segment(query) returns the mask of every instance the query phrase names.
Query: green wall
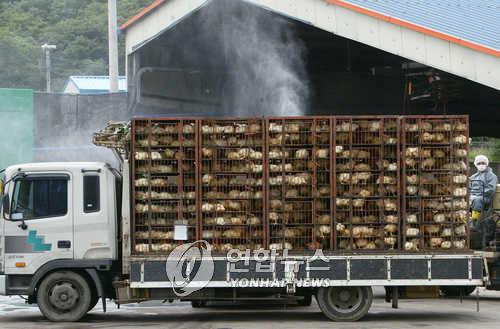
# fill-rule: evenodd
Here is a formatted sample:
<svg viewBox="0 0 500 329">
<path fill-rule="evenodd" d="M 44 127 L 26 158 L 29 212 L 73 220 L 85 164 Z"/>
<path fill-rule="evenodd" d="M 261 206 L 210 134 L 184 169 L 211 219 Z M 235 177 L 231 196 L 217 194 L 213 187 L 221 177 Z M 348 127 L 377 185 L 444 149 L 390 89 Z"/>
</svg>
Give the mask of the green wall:
<svg viewBox="0 0 500 329">
<path fill-rule="evenodd" d="M 15 163 L 31 162 L 33 157 L 33 90 L 29 89 L 4 89 L 0 88 L 0 170 Z"/>
</svg>

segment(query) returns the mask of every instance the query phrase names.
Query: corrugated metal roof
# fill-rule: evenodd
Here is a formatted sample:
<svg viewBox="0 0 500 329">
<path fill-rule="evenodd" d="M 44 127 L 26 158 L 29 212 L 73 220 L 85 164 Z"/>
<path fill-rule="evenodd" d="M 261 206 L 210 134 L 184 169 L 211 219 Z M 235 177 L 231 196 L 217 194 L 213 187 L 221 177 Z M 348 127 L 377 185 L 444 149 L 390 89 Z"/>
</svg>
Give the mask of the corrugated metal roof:
<svg viewBox="0 0 500 329">
<path fill-rule="evenodd" d="M 110 86 L 110 81 L 109 76 L 70 76 L 68 80 L 72 81 L 82 94 L 89 93 L 105 93 L 109 92 Z M 119 76 L 119 80 L 118 83 L 120 92 L 127 92 L 127 78 L 124 76 Z"/>
<path fill-rule="evenodd" d="M 496 50 L 500 50 L 500 0 L 387 0 L 343 0 L 341 1 L 370 10 L 449 35 L 474 43 L 488 47 Z"/>
</svg>

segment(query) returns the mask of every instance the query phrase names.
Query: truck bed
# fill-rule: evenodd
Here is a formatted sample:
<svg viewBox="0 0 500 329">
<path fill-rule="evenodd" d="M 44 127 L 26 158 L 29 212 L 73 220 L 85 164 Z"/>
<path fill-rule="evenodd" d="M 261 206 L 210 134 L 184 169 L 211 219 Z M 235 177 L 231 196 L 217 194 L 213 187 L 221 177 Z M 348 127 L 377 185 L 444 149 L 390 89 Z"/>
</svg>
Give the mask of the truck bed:
<svg viewBox="0 0 500 329">
<path fill-rule="evenodd" d="M 355 254 L 327 255 L 316 259 L 302 255 L 279 257 L 273 260 L 257 261 L 252 257 L 245 257 L 229 260 L 225 257 L 210 257 L 191 260 L 191 265 L 184 266 L 182 275 L 189 278 L 191 287 L 233 288 L 238 287 L 284 287 L 291 285 L 298 287 L 333 286 L 374 286 L 451 285 L 455 286 L 468 285 L 482 285 L 485 280 L 483 258 L 479 255 L 469 251 L 462 253 L 419 253 L 382 253 L 366 255 Z M 172 282 L 166 272 L 166 259 L 146 257 L 148 258 L 132 257 L 131 261 L 130 288 L 172 288 Z M 213 276 L 207 280 L 199 280 L 197 274 L 200 268 L 213 261 Z"/>
</svg>

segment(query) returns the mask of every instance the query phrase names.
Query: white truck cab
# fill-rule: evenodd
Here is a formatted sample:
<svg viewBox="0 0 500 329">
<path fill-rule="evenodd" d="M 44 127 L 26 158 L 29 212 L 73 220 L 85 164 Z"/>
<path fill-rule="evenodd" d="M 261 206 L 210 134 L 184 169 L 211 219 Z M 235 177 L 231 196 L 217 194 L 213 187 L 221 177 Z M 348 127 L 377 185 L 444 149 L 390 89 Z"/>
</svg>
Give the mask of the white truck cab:
<svg viewBox="0 0 500 329">
<path fill-rule="evenodd" d="M 22 164 L 8 167 L 5 172 L 0 225 L 0 295 L 32 295 L 40 279 L 52 271 L 63 268 L 80 268 L 85 271 L 89 269 L 109 268 L 114 260 L 118 259 L 117 234 L 119 212 L 121 176 L 106 163 L 89 162 L 55 163 L 42 163 Z"/>
</svg>

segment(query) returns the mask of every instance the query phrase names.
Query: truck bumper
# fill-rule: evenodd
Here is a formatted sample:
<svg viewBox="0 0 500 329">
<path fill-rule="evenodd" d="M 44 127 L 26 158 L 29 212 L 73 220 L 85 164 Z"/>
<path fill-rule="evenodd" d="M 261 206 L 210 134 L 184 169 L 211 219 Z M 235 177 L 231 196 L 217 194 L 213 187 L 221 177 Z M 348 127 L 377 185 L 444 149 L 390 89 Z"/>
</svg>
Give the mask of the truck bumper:
<svg viewBox="0 0 500 329">
<path fill-rule="evenodd" d="M 0 275 L 0 295 L 6 295 L 6 275 Z"/>
</svg>

